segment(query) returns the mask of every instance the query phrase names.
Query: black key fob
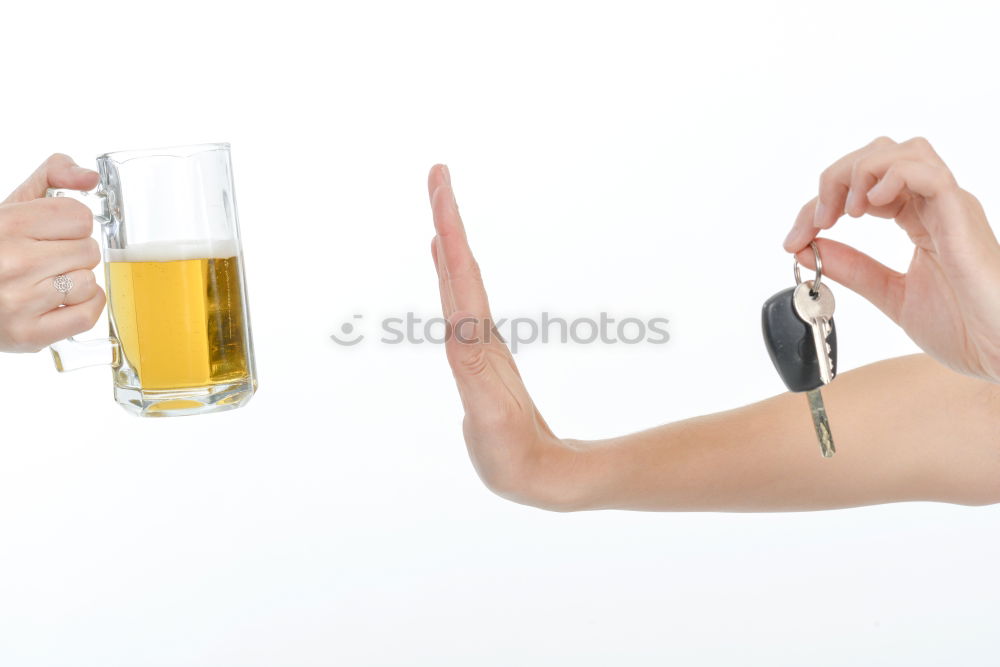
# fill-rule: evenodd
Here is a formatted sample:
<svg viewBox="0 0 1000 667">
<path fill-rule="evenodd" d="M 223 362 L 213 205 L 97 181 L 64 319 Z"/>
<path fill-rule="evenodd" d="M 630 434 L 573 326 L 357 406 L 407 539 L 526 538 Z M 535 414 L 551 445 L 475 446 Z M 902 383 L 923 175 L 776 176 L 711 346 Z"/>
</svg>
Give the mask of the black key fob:
<svg viewBox="0 0 1000 667">
<path fill-rule="evenodd" d="M 762 326 L 765 343 L 772 361 L 787 388 L 793 392 L 807 392 L 818 388 L 824 385 L 820 375 L 819 362 L 810 324 L 799 317 L 793 303 L 794 286 L 776 294 L 766 301 L 762 310 Z M 830 351 L 831 366 L 835 369 L 837 357 L 836 330 L 832 317 L 829 322 L 830 333 L 827 339 Z"/>
</svg>

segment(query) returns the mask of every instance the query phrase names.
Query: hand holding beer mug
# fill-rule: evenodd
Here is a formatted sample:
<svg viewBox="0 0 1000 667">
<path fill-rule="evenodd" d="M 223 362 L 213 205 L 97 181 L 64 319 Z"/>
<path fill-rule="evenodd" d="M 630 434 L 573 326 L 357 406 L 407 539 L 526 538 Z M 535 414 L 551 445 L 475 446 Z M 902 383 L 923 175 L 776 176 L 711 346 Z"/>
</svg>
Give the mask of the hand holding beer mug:
<svg viewBox="0 0 1000 667">
<path fill-rule="evenodd" d="M 77 198 L 90 206 L 102 230 L 111 337 L 94 341 L 65 340 L 50 346 L 59 372 L 108 363 L 113 367 L 115 400 L 130 412 L 142 416 L 177 416 L 209 413 L 241 407 L 251 399 L 257 383 L 228 143 L 108 153 L 97 158 L 100 183 L 93 193 L 51 188 L 46 196 Z M 54 290 L 71 294 L 73 282 L 60 275 L 53 282 Z"/>
</svg>

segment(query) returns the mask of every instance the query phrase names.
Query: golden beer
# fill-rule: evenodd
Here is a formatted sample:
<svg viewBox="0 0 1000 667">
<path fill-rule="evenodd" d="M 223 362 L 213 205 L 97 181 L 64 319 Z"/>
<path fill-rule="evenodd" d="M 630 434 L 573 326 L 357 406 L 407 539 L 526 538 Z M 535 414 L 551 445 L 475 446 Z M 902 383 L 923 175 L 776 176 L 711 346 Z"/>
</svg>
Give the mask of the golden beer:
<svg viewBox="0 0 1000 667">
<path fill-rule="evenodd" d="M 120 341 L 123 368 L 132 368 L 143 391 L 210 388 L 216 385 L 246 381 L 249 377 L 245 315 L 236 242 L 231 242 L 151 243 L 132 246 L 123 250 L 109 249 L 107 267 L 112 336 Z"/>
</svg>

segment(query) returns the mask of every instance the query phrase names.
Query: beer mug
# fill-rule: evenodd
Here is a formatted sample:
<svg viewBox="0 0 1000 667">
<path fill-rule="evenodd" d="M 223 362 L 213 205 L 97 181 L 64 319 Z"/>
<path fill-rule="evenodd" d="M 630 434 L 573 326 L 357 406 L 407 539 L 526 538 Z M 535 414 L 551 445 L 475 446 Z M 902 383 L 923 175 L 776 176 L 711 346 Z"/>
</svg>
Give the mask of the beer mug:
<svg viewBox="0 0 1000 667">
<path fill-rule="evenodd" d="M 108 153 L 97 158 L 100 183 L 92 193 L 50 188 L 46 196 L 69 196 L 88 204 L 101 226 L 110 332 L 108 339 L 81 341 L 70 338 L 50 346 L 59 372 L 95 365 L 112 365 L 115 400 L 130 413 L 142 416 L 175 416 L 201 414 L 237 408 L 250 401 L 257 383 L 229 149 L 225 143 Z"/>
</svg>

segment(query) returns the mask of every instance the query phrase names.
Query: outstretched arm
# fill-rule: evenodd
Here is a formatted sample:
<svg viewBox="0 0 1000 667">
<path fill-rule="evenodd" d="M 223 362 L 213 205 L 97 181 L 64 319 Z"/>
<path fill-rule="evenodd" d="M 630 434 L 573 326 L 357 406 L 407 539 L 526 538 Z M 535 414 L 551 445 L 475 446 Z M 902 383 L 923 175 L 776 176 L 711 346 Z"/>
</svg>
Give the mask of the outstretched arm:
<svg viewBox="0 0 1000 667">
<path fill-rule="evenodd" d="M 954 373 L 926 355 L 913 355 L 872 364 L 841 375 L 822 391 L 838 446 L 838 455 L 827 460 L 819 456 L 805 395 L 785 394 L 730 411 L 704 416 L 609 440 L 575 444 L 586 482 L 581 507 L 657 510 L 786 511 L 826 509 L 912 500 L 942 501 L 966 504 L 1000 503 L 1000 386 Z"/>
<path fill-rule="evenodd" d="M 927 500 L 971 504 L 1000 503 L 1000 385 L 953 372 L 924 354 L 876 363 L 841 375 L 823 393 L 838 446 L 838 456 L 826 460 L 819 455 L 805 397 L 787 393 L 738 409 L 682 421 L 634 434 L 601 441 L 560 440 L 548 427 L 525 388 L 509 350 L 497 335 L 488 335 L 493 320 L 479 269 L 471 253 L 446 168 L 437 165 L 430 173 L 429 187 L 436 231 L 432 244 L 444 312 L 454 329 L 445 346 L 465 411 L 463 429 L 472 463 L 487 486 L 500 495 L 517 502 L 560 511 L 608 508 L 671 511 L 784 511 L 824 509 L 910 500 Z"/>
</svg>

